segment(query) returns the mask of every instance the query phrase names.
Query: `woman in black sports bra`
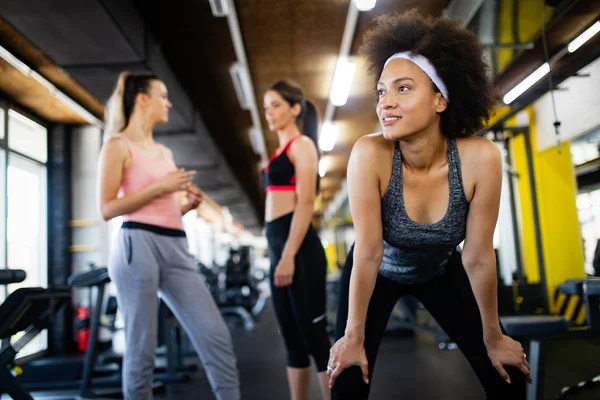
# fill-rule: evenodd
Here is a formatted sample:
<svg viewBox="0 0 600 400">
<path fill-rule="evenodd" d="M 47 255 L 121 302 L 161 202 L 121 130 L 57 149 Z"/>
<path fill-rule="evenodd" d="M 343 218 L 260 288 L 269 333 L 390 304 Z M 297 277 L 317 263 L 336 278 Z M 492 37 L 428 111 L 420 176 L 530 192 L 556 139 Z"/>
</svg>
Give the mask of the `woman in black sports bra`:
<svg viewBox="0 0 600 400">
<path fill-rule="evenodd" d="M 315 359 L 323 399 L 330 399 L 326 369 L 330 345 L 326 329 L 326 285 L 327 261 L 320 239 L 311 223 L 317 186 L 318 152 L 316 147 L 317 129 L 317 115 L 314 105 L 305 99 L 299 87 L 287 81 L 281 81 L 271 85 L 264 96 L 265 116 L 270 129 L 278 135 L 280 146 L 263 170 L 261 175 L 267 192 L 265 213 L 267 242 L 271 264 L 271 284 L 273 304 L 288 354 L 287 375 L 292 400 L 308 400 L 310 372 L 310 355 Z"/>
</svg>

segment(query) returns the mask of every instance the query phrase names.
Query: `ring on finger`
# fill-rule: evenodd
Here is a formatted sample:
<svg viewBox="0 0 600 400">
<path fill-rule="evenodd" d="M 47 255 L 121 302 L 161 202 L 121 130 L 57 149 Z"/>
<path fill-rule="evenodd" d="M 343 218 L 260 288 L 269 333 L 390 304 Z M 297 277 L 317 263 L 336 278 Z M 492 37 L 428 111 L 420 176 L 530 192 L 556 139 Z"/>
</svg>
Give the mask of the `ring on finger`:
<svg viewBox="0 0 600 400">
<path fill-rule="evenodd" d="M 333 372 L 334 368 L 332 368 L 332 367 L 328 365 L 327 367 L 327 371 L 329 372 Z"/>
</svg>

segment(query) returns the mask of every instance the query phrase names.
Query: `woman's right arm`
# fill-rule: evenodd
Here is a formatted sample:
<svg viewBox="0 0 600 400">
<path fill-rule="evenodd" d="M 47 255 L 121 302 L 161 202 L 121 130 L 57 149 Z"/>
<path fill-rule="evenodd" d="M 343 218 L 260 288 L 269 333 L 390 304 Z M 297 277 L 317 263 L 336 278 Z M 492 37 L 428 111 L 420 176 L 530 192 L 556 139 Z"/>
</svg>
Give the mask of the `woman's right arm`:
<svg viewBox="0 0 600 400">
<path fill-rule="evenodd" d="M 350 283 L 349 298 L 349 310 L 345 336 L 349 339 L 362 344 L 364 340 L 364 331 L 368 306 L 375 284 L 379 267 L 383 257 L 383 243 L 381 209 L 381 200 L 379 180 L 375 167 L 377 158 L 375 143 L 372 137 L 367 137 L 358 141 L 352 152 L 349 162 L 348 171 L 348 192 L 350 209 L 356 234 L 353 258 L 354 262 Z"/>
<path fill-rule="evenodd" d="M 118 192 L 122 182 L 122 176 L 126 161 L 129 156 L 129 151 L 126 143 L 121 138 L 111 138 L 105 142 L 100 154 L 98 170 L 98 184 L 99 210 L 103 220 L 107 221 L 115 217 L 133 212 L 146 205 L 156 197 L 178 190 L 184 190 L 190 184 L 195 171 L 185 171 L 181 169 L 172 172 L 161 179 L 147 186 L 140 190 L 118 199 Z"/>
<path fill-rule="evenodd" d="M 104 144 L 100 153 L 98 171 L 98 184 L 99 210 L 103 220 L 107 221 L 118 216 L 133 212 L 147 204 L 154 198 L 162 194 L 158 185 L 150 185 L 141 190 L 130 195 L 118 198 L 118 192 L 122 182 L 122 177 L 125 164 L 129 154 L 127 145 L 122 138 L 110 138 Z"/>
<path fill-rule="evenodd" d="M 380 184 L 376 164 L 379 156 L 376 141 L 377 137 L 367 136 L 358 140 L 352 151 L 348 166 L 348 191 L 350 208 L 356 235 L 353 258 L 353 267 L 350 281 L 348 318 L 344 337 L 338 341 L 332 350 L 331 366 L 334 370 L 330 377 L 330 387 L 334 384 L 335 380 L 344 369 L 352 365 L 359 365 L 363 373 L 363 379 L 368 383 L 368 366 L 364 349 L 365 327 L 368 307 L 374 288 L 379 267 L 383 257 L 383 245 Z"/>
</svg>

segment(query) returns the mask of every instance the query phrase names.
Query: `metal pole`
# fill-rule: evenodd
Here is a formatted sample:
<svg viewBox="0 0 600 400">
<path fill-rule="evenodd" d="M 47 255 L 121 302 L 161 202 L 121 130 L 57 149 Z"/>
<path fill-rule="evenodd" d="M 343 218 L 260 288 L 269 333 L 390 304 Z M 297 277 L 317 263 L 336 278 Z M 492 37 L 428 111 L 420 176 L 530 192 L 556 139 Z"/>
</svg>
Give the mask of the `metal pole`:
<svg viewBox="0 0 600 400">
<path fill-rule="evenodd" d="M 537 255 L 540 278 L 540 282 L 542 289 L 543 302 L 547 312 L 549 312 L 549 303 L 547 291 L 547 283 L 543 250 L 541 229 L 540 225 L 539 210 L 536 188 L 533 159 L 532 148 L 529 127 L 523 129 L 523 134 L 525 139 L 529 181 L 531 195 L 533 219 L 536 242 Z"/>
<path fill-rule="evenodd" d="M 516 213 L 517 207 L 514 185 L 514 175 L 509 171 L 508 176 L 510 180 L 508 186 L 511 205 L 511 215 L 512 219 L 514 243 L 516 256 L 516 274 L 519 281 L 527 281 L 523 266 L 522 254 L 519 231 L 518 228 L 518 221 Z M 510 148 L 510 142 L 512 135 L 505 139 L 506 162 L 509 168 L 512 168 L 512 160 Z"/>
</svg>

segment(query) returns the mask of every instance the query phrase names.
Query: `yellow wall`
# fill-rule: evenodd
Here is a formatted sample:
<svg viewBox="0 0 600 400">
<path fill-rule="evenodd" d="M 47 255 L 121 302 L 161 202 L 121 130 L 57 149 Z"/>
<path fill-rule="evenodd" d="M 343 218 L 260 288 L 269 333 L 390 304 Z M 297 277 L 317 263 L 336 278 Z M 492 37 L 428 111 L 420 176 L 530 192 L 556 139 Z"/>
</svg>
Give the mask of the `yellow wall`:
<svg viewBox="0 0 600 400">
<path fill-rule="evenodd" d="M 487 122 L 487 127 L 492 126 L 500 119 L 509 113 L 511 109 L 509 106 L 498 106 L 494 108 L 494 109 L 489 120 Z"/>
<path fill-rule="evenodd" d="M 576 196 L 577 190 L 573 166 L 571 161 L 570 146 L 566 142 L 562 147 L 562 151 L 559 155 L 557 148 L 553 147 L 543 152 L 536 154 L 536 179 L 544 255 L 546 267 L 546 280 L 550 296 L 552 296 L 557 286 L 568 278 L 585 278 L 582 241 L 576 206 Z"/>
<path fill-rule="evenodd" d="M 540 152 L 536 151 L 536 133 L 535 120 L 532 107 L 526 108 L 529 116 L 531 144 L 532 145 L 537 197 L 548 293 L 548 297 L 551 303 L 557 285 L 568 279 L 585 277 L 582 242 L 576 206 L 576 196 L 577 190 L 574 169 L 572 164 L 569 144 L 564 142 L 560 155 L 556 147 Z M 518 186 L 521 211 L 521 225 L 524 265 L 525 270 L 530 282 L 539 282 L 539 277 L 535 236 L 527 167 L 524 136 L 520 135 L 512 141 L 513 158 L 516 170 L 519 175 Z M 551 310 L 556 311 L 556 305 L 551 304 Z"/>
<path fill-rule="evenodd" d="M 325 252 L 328 262 L 328 273 L 332 274 L 338 271 L 336 252 L 336 244 L 334 243 L 330 243 L 325 248 Z"/>
<path fill-rule="evenodd" d="M 500 5 L 498 20 L 499 43 L 505 44 L 509 44 L 517 42 L 523 43 L 531 41 L 541 30 L 542 26 L 542 17 L 543 7 L 546 7 L 546 21 L 551 20 L 554 7 L 545 6 L 545 0 L 501 0 Z M 513 58 L 513 49 L 502 49 L 495 51 L 496 63 L 496 70 L 500 72 L 504 71 Z M 516 23 L 517 29 L 517 37 L 514 37 L 513 28 Z M 514 18 L 514 7 L 518 7 L 517 19 Z"/>
<path fill-rule="evenodd" d="M 513 18 L 513 14 L 514 0 L 502 0 L 501 3 L 499 13 L 498 27 L 499 37 L 498 36 L 499 43 L 506 44 L 514 43 L 513 38 L 513 24 L 517 22 Z M 504 71 L 506 67 L 512 60 L 512 49 L 503 49 L 495 51 L 496 61 L 496 71 Z"/>
<path fill-rule="evenodd" d="M 545 7 L 546 24 L 552 19 L 554 7 L 545 5 L 545 0 L 528 0 L 524 1 L 520 0 L 514 0 L 519 2 L 518 25 L 518 36 L 517 40 L 521 42 L 529 42 L 541 32 L 542 24 L 543 7 Z"/>
</svg>

